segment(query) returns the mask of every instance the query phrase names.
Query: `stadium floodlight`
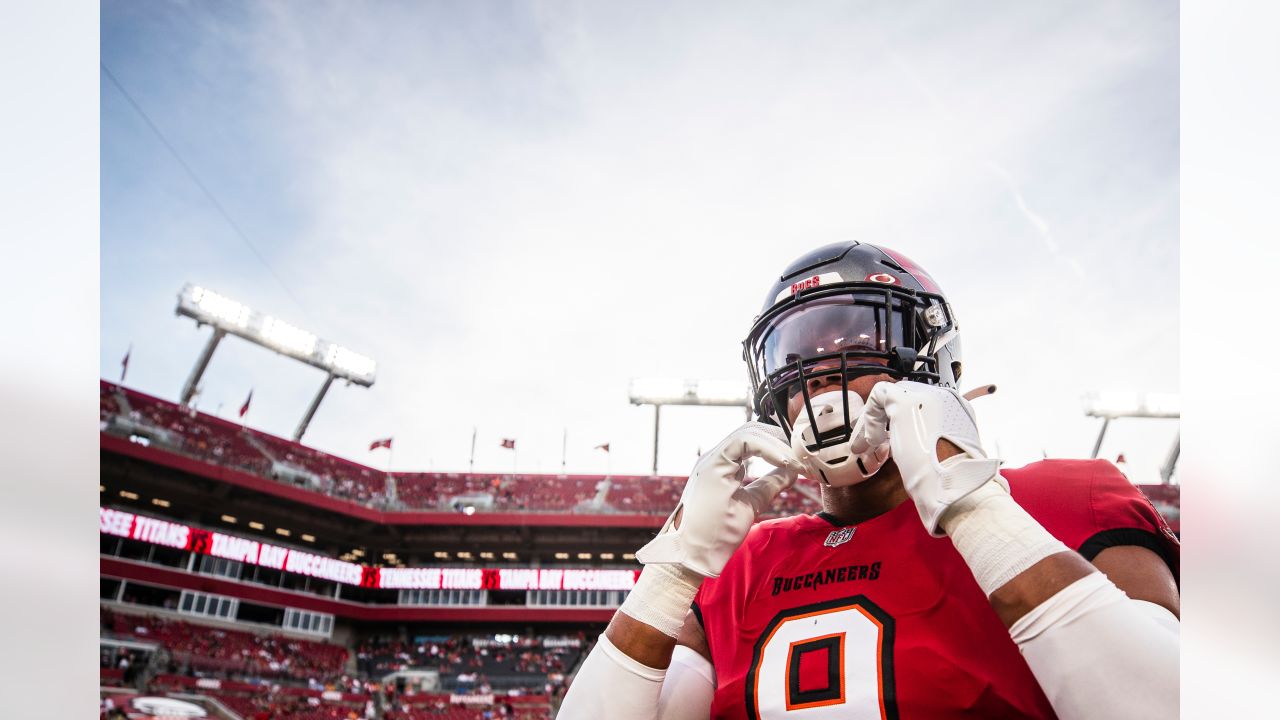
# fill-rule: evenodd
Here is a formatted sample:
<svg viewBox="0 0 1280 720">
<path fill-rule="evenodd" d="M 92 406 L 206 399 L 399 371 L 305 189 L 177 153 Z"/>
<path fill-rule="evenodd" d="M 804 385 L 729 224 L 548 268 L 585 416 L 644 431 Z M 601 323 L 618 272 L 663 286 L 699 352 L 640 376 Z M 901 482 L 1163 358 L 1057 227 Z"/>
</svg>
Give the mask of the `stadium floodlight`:
<svg viewBox="0 0 1280 720">
<path fill-rule="evenodd" d="M 294 434 L 294 439 L 299 441 L 335 378 L 369 388 L 376 380 L 376 363 L 373 359 L 336 343 L 325 340 L 280 318 L 258 312 L 244 304 L 204 287 L 188 283 L 179 292 L 175 314 L 195 319 L 197 326 L 211 325 L 213 332 L 187 379 L 182 391 L 180 403 L 188 406 L 195 394 L 200 380 L 217 346 L 226 335 L 230 334 L 325 371 L 326 380 L 310 405 Z"/>
<path fill-rule="evenodd" d="M 1087 394 L 1082 398 L 1084 411 L 1087 416 L 1103 418 L 1103 422 L 1090 457 L 1097 458 L 1104 438 L 1111 421 L 1118 418 L 1180 419 L 1180 396 L 1176 394 L 1123 392 L 1096 392 Z M 1164 483 L 1169 483 L 1177 463 L 1180 446 L 1180 438 L 1175 438 L 1174 445 L 1160 471 Z"/>
<path fill-rule="evenodd" d="M 653 474 L 657 473 L 661 407 L 667 405 L 743 407 L 750 418 L 751 410 L 750 394 L 744 384 L 731 381 L 673 379 L 665 378 L 637 378 L 630 381 L 629 398 L 632 405 L 652 405 L 654 409 Z"/>
<path fill-rule="evenodd" d="M 641 378 L 631 380 L 629 391 L 631 404 L 664 405 L 732 406 L 740 407 L 750 407 L 749 393 L 745 385 L 726 381 L 684 380 L 657 378 Z"/>
<path fill-rule="evenodd" d="M 1106 418 L 1131 417 L 1154 418 L 1180 418 L 1180 397 L 1175 394 L 1120 392 L 1100 392 L 1085 395 L 1083 401 L 1085 413 L 1089 416 Z"/>
</svg>

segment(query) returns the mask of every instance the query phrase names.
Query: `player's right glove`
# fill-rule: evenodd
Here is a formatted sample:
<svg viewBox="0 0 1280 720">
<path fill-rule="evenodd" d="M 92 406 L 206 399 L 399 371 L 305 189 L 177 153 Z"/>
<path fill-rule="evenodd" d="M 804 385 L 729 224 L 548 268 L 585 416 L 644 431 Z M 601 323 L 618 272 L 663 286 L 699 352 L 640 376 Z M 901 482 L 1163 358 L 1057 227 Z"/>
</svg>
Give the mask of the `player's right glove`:
<svg viewBox="0 0 1280 720">
<path fill-rule="evenodd" d="M 749 421 L 736 430 L 714 448 L 702 455 L 692 471 L 679 503 L 657 536 L 635 554 L 642 564 L 678 564 L 704 577 L 717 577 L 733 553 L 742 542 L 759 514 L 769 507 L 779 492 L 794 484 L 800 465 L 779 427 Z M 759 457 L 776 467 L 774 471 L 744 486 L 747 460 L 752 457 Z"/>
<path fill-rule="evenodd" d="M 637 552 L 636 558 L 646 566 L 619 611 L 677 639 L 694 597 L 704 578 L 718 576 L 736 549 L 740 546 L 757 517 L 770 505 L 778 493 L 794 483 L 800 466 L 779 427 L 749 421 L 699 459 L 686 484 L 680 501 L 656 537 Z M 778 468 L 744 487 L 747 460 L 758 456 Z"/>
</svg>

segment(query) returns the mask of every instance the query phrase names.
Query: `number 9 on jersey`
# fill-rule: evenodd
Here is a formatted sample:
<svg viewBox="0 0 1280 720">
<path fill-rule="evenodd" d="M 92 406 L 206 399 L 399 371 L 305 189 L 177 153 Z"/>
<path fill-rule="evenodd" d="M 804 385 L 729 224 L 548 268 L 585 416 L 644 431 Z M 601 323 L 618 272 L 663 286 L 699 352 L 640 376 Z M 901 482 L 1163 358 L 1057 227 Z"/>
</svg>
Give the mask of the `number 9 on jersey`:
<svg viewBox="0 0 1280 720">
<path fill-rule="evenodd" d="M 845 720 L 898 720 L 892 673 L 893 618 L 861 595 L 781 611 L 765 628 L 755 646 L 750 670 L 746 679 L 746 706 L 751 720 L 824 720 L 838 718 Z"/>
</svg>

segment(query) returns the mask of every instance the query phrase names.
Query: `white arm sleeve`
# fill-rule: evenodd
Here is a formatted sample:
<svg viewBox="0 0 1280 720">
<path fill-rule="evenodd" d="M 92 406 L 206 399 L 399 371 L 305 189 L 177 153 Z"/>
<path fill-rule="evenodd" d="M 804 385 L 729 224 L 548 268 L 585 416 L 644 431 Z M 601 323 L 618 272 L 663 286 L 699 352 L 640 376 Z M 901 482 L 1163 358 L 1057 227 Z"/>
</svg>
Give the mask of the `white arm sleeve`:
<svg viewBox="0 0 1280 720">
<path fill-rule="evenodd" d="M 1101 573 L 1096 571 L 1061 590 L 1014 623 L 1009 631 L 1060 720 L 1103 720 L 1141 718 L 1178 718 L 1179 709 L 1179 637 L 1177 621 L 1168 610 L 1150 603 L 1131 600 Z"/>
<path fill-rule="evenodd" d="M 602 634 L 575 677 L 560 707 L 556 720 L 704 720 L 709 717 L 715 678 L 709 662 L 687 647 L 676 646 L 670 668 L 665 670 L 651 668 L 641 664 L 618 649 Z"/>
<path fill-rule="evenodd" d="M 656 720 L 659 697 L 666 671 L 645 666 L 618 650 L 603 633 L 575 676 L 557 714 L 557 720 Z"/>
<path fill-rule="evenodd" d="M 716 685 L 714 668 L 706 658 L 687 646 L 677 645 L 674 649 L 671 663 L 660 694 L 658 709 L 658 720 L 708 720 Z"/>
</svg>

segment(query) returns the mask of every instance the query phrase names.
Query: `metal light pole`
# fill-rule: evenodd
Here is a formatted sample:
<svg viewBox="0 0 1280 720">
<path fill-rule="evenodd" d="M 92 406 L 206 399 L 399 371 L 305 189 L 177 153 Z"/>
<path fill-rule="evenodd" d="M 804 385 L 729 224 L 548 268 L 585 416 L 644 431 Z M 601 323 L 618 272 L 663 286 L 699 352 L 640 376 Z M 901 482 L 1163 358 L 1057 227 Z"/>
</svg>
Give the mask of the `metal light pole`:
<svg viewBox="0 0 1280 720">
<path fill-rule="evenodd" d="M 749 420 L 751 412 L 750 394 L 740 383 L 715 381 L 643 378 L 631 380 L 629 391 L 629 401 L 635 405 L 652 405 L 654 409 L 654 426 L 652 472 L 657 475 L 660 431 L 661 407 L 668 405 L 741 407 L 745 409 Z"/>
<path fill-rule="evenodd" d="M 1104 438 L 1111 421 L 1118 418 L 1180 419 L 1180 397 L 1174 394 L 1140 393 L 1093 393 L 1083 397 L 1083 405 L 1086 416 L 1103 418 L 1103 422 L 1090 457 L 1097 458 Z M 1174 444 L 1161 470 L 1161 475 L 1164 483 L 1168 484 L 1179 456 L 1180 438 L 1175 438 Z"/>
<path fill-rule="evenodd" d="M 211 336 L 202 350 L 185 383 L 182 390 L 179 405 L 189 405 L 197 390 L 199 382 L 207 368 L 213 354 L 219 343 L 226 335 L 226 331 L 215 327 Z"/>
</svg>

